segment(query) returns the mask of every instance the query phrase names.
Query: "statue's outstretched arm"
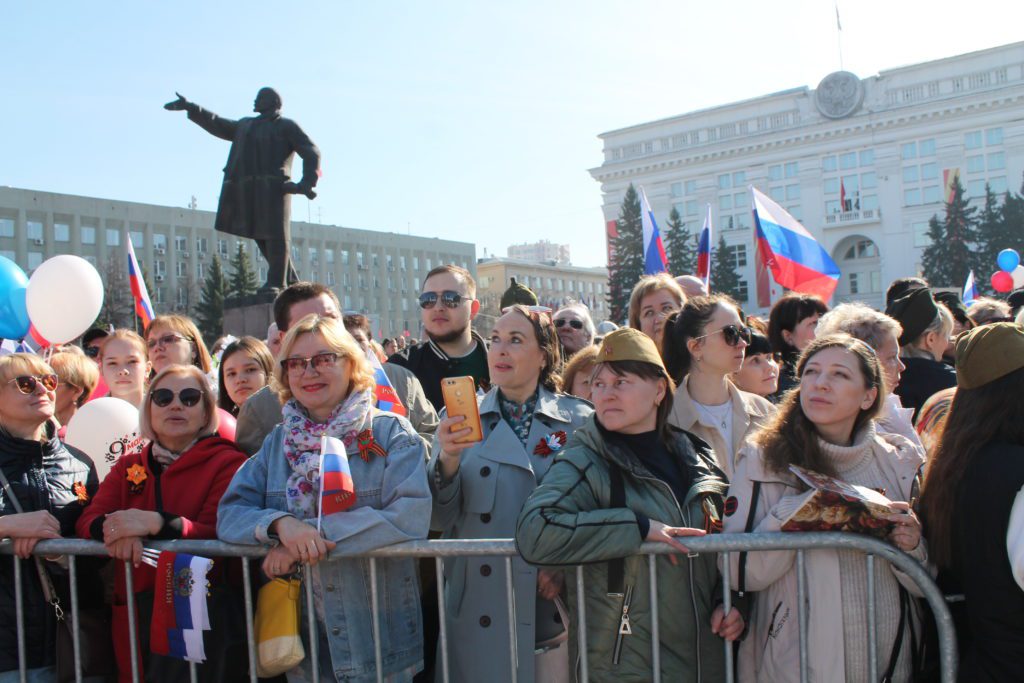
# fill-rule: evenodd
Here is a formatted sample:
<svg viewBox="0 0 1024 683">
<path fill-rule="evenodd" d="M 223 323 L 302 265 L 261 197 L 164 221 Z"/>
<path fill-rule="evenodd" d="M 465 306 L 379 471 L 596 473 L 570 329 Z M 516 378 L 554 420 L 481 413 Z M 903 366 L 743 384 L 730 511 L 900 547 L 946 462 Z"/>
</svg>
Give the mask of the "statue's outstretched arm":
<svg viewBox="0 0 1024 683">
<path fill-rule="evenodd" d="M 188 100 L 176 91 L 177 99 L 165 104 L 164 108 L 170 111 L 186 111 L 189 119 L 211 134 L 224 140 L 233 141 L 237 125 L 237 121 L 220 117 L 213 113 Z"/>
</svg>

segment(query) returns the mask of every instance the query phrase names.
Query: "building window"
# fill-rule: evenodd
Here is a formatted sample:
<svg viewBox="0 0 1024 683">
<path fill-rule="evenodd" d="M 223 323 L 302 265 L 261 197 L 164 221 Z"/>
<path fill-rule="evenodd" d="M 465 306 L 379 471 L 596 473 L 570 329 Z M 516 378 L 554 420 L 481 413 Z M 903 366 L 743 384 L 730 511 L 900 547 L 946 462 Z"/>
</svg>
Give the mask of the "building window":
<svg viewBox="0 0 1024 683">
<path fill-rule="evenodd" d="M 731 188 L 731 178 L 730 174 L 722 174 L 718 176 L 718 187 L 720 190 L 729 189 Z"/>
<path fill-rule="evenodd" d="M 198 253 L 207 253 L 208 249 L 208 239 L 204 237 L 201 237 L 196 239 L 196 249 Z"/>
<path fill-rule="evenodd" d="M 166 262 L 163 260 L 154 260 L 154 275 L 159 276 L 164 276 L 166 272 Z"/>
<path fill-rule="evenodd" d="M 768 168 L 768 177 L 769 181 L 777 181 L 782 179 L 782 165 L 773 165 Z"/>
<path fill-rule="evenodd" d="M 688 196 L 696 194 L 697 190 L 697 180 L 687 180 L 685 183 L 685 192 Z"/>
<path fill-rule="evenodd" d="M 65 223 L 54 223 L 54 238 L 56 242 L 70 242 L 70 226 Z"/>
<path fill-rule="evenodd" d="M 175 237 L 175 247 L 176 251 L 181 252 L 187 252 L 188 246 L 188 240 L 186 236 L 180 235 Z"/>
<path fill-rule="evenodd" d="M 144 245 L 144 233 L 136 231 L 129 232 L 129 236 L 132 242 L 133 246 L 141 249 Z"/>
<path fill-rule="evenodd" d="M 670 184 L 670 196 L 674 198 L 681 197 L 683 193 L 683 186 L 681 182 L 675 182 Z"/>
<path fill-rule="evenodd" d="M 314 267 L 318 266 L 318 250 L 314 247 L 308 247 L 307 251 L 308 255 L 308 260 L 310 264 Z"/>
<path fill-rule="evenodd" d="M 876 258 L 878 255 L 877 246 L 871 240 L 861 240 L 850 246 L 846 252 L 844 258 L 846 260 L 852 260 Z"/>
<path fill-rule="evenodd" d="M 43 226 L 42 222 L 36 221 L 27 221 L 27 238 L 31 241 L 41 241 L 44 239 Z"/>
<path fill-rule="evenodd" d="M 841 170 L 849 170 L 857 167 L 857 154 L 854 152 L 850 152 L 839 155 L 839 165 Z"/>
<path fill-rule="evenodd" d="M 921 157 L 931 156 L 935 156 L 936 145 L 934 137 L 929 139 L 925 139 L 918 142 L 919 153 Z"/>
<path fill-rule="evenodd" d="M 334 271 L 328 270 L 326 274 L 326 284 L 329 286 L 333 286 L 335 283 L 335 276 Z"/>
<path fill-rule="evenodd" d="M 993 128 L 985 130 L 986 146 L 998 145 L 1003 143 L 1003 129 L 999 127 L 997 128 Z"/>
<path fill-rule="evenodd" d="M 14 220 L 7 218 L 0 218 L 0 237 L 14 237 L 15 233 L 15 224 Z"/>
<path fill-rule="evenodd" d="M 183 288 L 179 288 L 177 291 L 176 302 L 177 306 L 182 307 L 186 306 L 188 302 L 188 293 L 187 289 Z"/>
<path fill-rule="evenodd" d="M 27 260 L 28 270 L 31 271 L 37 268 L 42 264 L 43 258 L 43 253 L 36 251 L 29 251 L 27 254 Z"/>
<path fill-rule="evenodd" d="M 176 263 L 176 276 L 179 278 L 183 278 L 187 276 L 187 265 L 184 261 L 178 260 Z"/>
<path fill-rule="evenodd" d="M 732 245 L 726 246 L 726 258 L 732 262 L 733 269 L 744 268 L 747 264 L 747 256 L 746 245 L 742 244 L 738 245 Z"/>
<path fill-rule="evenodd" d="M 82 244 L 96 244 L 96 228 L 89 226 L 82 226 L 80 230 L 80 235 Z"/>
<path fill-rule="evenodd" d="M 964 139 L 964 148 L 970 150 L 982 148 L 982 135 L 981 131 L 973 131 L 965 134 Z"/>
<path fill-rule="evenodd" d="M 373 253 L 372 254 L 372 265 L 374 268 L 379 267 L 379 258 L 378 254 L 375 252 Z"/>
<path fill-rule="evenodd" d="M 742 279 L 738 281 L 737 286 L 736 292 L 738 301 L 741 303 L 748 301 L 749 297 L 749 287 L 747 281 Z"/>
<path fill-rule="evenodd" d="M 798 162 L 789 162 L 785 164 L 785 178 L 793 178 L 798 176 Z"/>
<path fill-rule="evenodd" d="M 217 250 L 219 254 L 221 259 L 227 259 L 229 254 L 228 249 L 228 241 L 224 239 L 217 239 Z"/>
<path fill-rule="evenodd" d="M 836 157 L 833 155 L 823 157 L 822 162 L 822 172 L 834 172 L 838 169 Z"/>
<path fill-rule="evenodd" d="M 363 252 L 357 250 L 356 255 L 356 265 L 360 268 L 364 266 L 364 257 Z"/>
<path fill-rule="evenodd" d="M 160 233 L 153 233 L 152 238 L 153 246 L 157 253 L 162 253 L 166 252 L 167 242 L 167 235 Z"/>
<path fill-rule="evenodd" d="M 721 195 L 719 198 L 719 207 L 720 211 L 727 211 L 732 209 L 732 195 Z"/>
<path fill-rule="evenodd" d="M 341 250 L 341 264 L 346 266 L 350 264 L 349 255 L 349 250 Z"/>
<path fill-rule="evenodd" d="M 335 252 L 333 248 L 329 248 L 324 250 L 325 256 L 325 263 L 332 265 L 335 263 Z"/>
<path fill-rule="evenodd" d="M 205 278 L 205 265 L 203 261 L 198 261 L 196 267 L 197 279 L 201 280 Z"/>
<path fill-rule="evenodd" d="M 987 155 L 986 160 L 986 169 L 989 171 L 1005 169 L 1005 156 L 1004 152 L 996 152 Z"/>
</svg>

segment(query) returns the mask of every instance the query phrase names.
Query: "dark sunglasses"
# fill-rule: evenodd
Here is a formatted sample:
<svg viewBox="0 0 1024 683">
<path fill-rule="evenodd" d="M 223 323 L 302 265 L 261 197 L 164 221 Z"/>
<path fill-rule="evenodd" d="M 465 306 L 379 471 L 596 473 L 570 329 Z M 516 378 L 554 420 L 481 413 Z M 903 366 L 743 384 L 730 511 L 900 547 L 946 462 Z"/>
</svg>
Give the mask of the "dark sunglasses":
<svg viewBox="0 0 1024 683">
<path fill-rule="evenodd" d="M 152 350 L 158 346 L 164 347 L 179 341 L 193 341 L 189 338 L 178 334 L 171 333 L 158 338 L 147 341 L 147 348 Z"/>
<path fill-rule="evenodd" d="M 720 329 L 694 338 L 697 339 L 702 339 L 715 334 L 721 333 L 726 344 L 730 346 L 737 346 L 740 340 L 749 345 L 752 338 L 752 332 L 751 327 L 731 325 L 726 325 Z"/>
<path fill-rule="evenodd" d="M 311 364 L 315 371 L 320 372 L 335 365 L 339 358 L 339 354 L 331 352 L 323 352 L 315 355 L 309 358 L 300 358 L 294 357 L 282 359 L 279 364 L 288 374 L 297 375 L 304 373 L 306 368 Z"/>
<path fill-rule="evenodd" d="M 203 394 L 201 390 L 193 388 L 187 388 L 180 391 L 177 395 L 181 404 L 186 407 L 193 407 L 199 403 Z M 152 391 L 151 396 L 151 401 L 159 407 L 165 407 L 172 403 L 175 397 L 174 391 L 166 388 L 160 388 Z"/>
<path fill-rule="evenodd" d="M 58 376 L 55 374 L 48 374 L 39 376 L 26 375 L 13 378 L 8 383 L 15 382 L 20 392 L 27 395 L 35 392 L 38 384 L 41 384 L 49 392 L 54 391 L 58 385 Z"/>
<path fill-rule="evenodd" d="M 100 353 L 100 346 L 88 346 L 83 349 L 84 354 L 88 357 L 94 359 L 98 357 Z"/>
<path fill-rule="evenodd" d="M 456 308 L 467 298 L 457 292 L 450 290 L 445 290 L 440 295 L 436 292 L 423 292 L 418 299 L 420 307 L 424 309 L 428 309 L 435 306 L 440 298 L 442 304 L 449 308 Z"/>
<path fill-rule="evenodd" d="M 557 328 L 562 328 L 567 324 L 574 329 L 579 330 L 583 329 L 584 325 L 581 320 L 573 319 L 558 319 L 554 321 L 554 326 Z"/>
</svg>

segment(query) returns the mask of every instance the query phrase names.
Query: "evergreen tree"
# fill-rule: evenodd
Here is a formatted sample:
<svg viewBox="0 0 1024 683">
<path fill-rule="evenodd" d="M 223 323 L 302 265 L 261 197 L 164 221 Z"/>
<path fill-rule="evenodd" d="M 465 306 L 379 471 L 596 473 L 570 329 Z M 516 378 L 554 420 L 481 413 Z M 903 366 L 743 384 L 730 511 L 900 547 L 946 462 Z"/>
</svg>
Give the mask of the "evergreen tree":
<svg viewBox="0 0 1024 683">
<path fill-rule="evenodd" d="M 724 236 L 720 236 L 719 242 L 713 252 L 710 273 L 710 291 L 728 295 L 741 303 L 745 303 L 740 300 L 740 278 L 735 269 L 735 259 L 732 251 L 728 251 Z"/>
<path fill-rule="evenodd" d="M 976 279 L 980 290 L 986 294 L 991 293 L 988 275 L 995 270 L 999 251 L 1009 247 L 1019 249 L 1019 244 L 1022 240 L 1016 235 L 1008 234 L 1004 227 L 1002 212 L 997 197 L 986 182 L 985 193 L 985 202 L 978 217 L 977 232 L 979 247 L 974 267 Z"/>
<path fill-rule="evenodd" d="M 223 323 L 224 301 L 228 285 L 218 256 L 214 254 L 213 259 L 202 289 L 200 299 L 196 309 L 196 318 L 199 329 L 208 345 L 212 345 L 215 340 L 223 334 Z"/>
<path fill-rule="evenodd" d="M 231 298 L 246 296 L 253 294 L 257 291 L 259 285 L 257 276 L 242 242 L 238 242 L 236 253 L 232 256 L 230 261 L 231 275 L 226 297 Z"/>
<path fill-rule="evenodd" d="M 676 208 L 672 207 L 666 227 L 665 244 L 671 272 L 676 275 L 694 274 L 696 269 L 696 238 L 685 226 Z"/>
<path fill-rule="evenodd" d="M 631 183 L 625 194 L 617 223 L 618 236 L 610 241 L 614 252 L 610 266 L 608 301 L 612 320 L 618 322 L 624 321 L 628 314 L 628 303 L 633 288 L 643 274 L 643 237 L 639 196 Z"/>
<path fill-rule="evenodd" d="M 976 208 L 969 205 L 959 178 L 954 180 L 953 197 L 946 205 L 945 219 L 940 222 L 936 214 L 929 223 L 929 235 L 931 242 L 922 255 L 922 267 L 924 276 L 933 287 L 962 287 L 970 270 L 975 266 L 977 260 L 975 255 L 978 242 Z M 982 282 L 986 279 L 984 275 L 975 273 Z"/>
</svg>

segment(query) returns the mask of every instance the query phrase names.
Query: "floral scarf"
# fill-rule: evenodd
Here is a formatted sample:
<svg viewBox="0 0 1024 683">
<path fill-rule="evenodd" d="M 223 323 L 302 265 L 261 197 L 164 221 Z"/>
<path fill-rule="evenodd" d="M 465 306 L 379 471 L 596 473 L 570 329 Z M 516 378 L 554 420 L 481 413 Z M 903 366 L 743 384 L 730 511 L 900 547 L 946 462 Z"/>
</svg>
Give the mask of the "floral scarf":
<svg viewBox="0 0 1024 683">
<path fill-rule="evenodd" d="M 371 410 L 373 403 L 372 391 L 366 390 L 350 394 L 331 414 L 325 423 L 318 423 L 311 419 L 305 409 L 293 398 L 283 405 L 284 453 L 292 472 L 286 483 L 286 499 L 288 511 L 300 519 L 311 519 L 317 517 L 320 478 L 319 473 L 321 438 L 327 436 L 341 439 L 348 450 L 357 444 L 357 435 L 370 428 Z"/>
</svg>

